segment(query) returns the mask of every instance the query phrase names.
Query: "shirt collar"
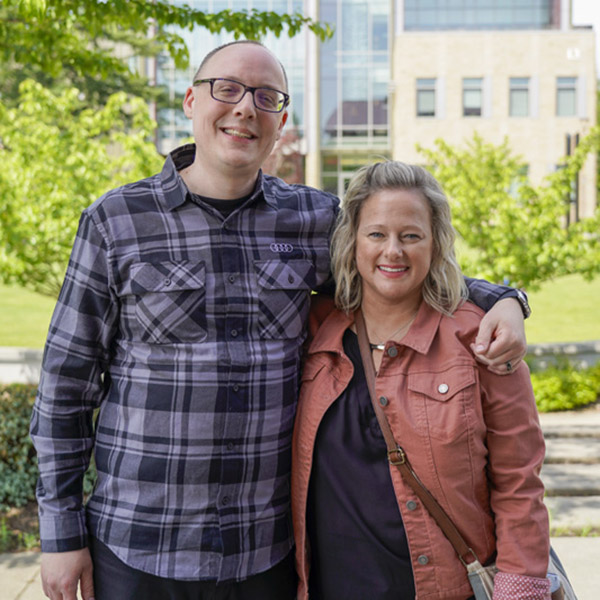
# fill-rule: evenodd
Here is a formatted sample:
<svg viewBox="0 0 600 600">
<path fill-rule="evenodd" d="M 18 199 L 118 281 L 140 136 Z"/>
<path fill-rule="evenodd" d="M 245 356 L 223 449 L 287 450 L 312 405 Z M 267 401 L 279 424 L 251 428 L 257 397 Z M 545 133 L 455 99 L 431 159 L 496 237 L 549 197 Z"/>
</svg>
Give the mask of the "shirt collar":
<svg viewBox="0 0 600 600">
<path fill-rule="evenodd" d="M 162 186 L 164 191 L 166 204 L 169 210 L 173 210 L 183 204 L 188 198 L 188 189 L 178 172 L 191 164 L 194 160 L 196 147 L 194 143 L 190 143 L 175 149 L 168 155 L 160 175 Z M 269 181 L 263 174 L 262 170 L 259 170 L 255 187 L 248 203 L 254 202 L 262 198 L 273 208 L 277 207 L 276 193 Z"/>
</svg>

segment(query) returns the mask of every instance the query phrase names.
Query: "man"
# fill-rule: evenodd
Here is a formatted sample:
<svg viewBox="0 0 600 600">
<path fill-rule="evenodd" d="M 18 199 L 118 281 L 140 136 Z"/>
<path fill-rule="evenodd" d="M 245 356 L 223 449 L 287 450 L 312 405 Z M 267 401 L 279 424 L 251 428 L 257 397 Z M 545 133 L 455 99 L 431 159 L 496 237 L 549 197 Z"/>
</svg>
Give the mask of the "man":
<svg viewBox="0 0 600 600">
<path fill-rule="evenodd" d="M 290 444 L 310 290 L 325 283 L 329 276 L 328 242 L 337 209 L 337 198 L 304 186 L 290 186 L 259 172 L 287 120 L 287 81 L 282 65 L 265 47 L 251 41 L 221 46 L 206 57 L 184 99 L 184 112 L 192 121 L 195 144 L 174 150 L 159 175 L 110 192 L 84 211 L 64 283 L 50 327 L 31 430 L 40 463 L 39 492 L 43 591 L 53 600 L 75 600 L 79 584 L 83 600 L 196 598 L 281 600 L 295 596 L 289 504 Z M 525 354 L 519 304 L 506 300 L 499 324 L 491 313 L 480 338 L 484 359 L 505 373 L 507 360 L 515 363 Z M 82 479 L 93 447 L 99 480 L 85 510 L 82 503 Z M 474 282 L 479 302 L 488 309 L 507 289 Z M 99 407 L 95 428 L 91 417 Z"/>
</svg>

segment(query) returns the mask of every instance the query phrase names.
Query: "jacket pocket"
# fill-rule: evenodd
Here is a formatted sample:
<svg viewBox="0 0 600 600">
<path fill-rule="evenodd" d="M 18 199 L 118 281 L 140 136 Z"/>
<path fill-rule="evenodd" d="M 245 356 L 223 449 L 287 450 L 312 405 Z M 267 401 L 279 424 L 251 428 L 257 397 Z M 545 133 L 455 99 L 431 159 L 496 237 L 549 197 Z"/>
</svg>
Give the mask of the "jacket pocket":
<svg viewBox="0 0 600 600">
<path fill-rule="evenodd" d="M 278 260 L 254 262 L 258 283 L 259 292 L 258 303 L 258 324 L 260 337 L 267 339 L 291 339 L 300 336 L 304 331 L 308 316 L 311 288 L 308 282 L 314 280 L 314 266 L 309 260 L 292 260 L 285 262 Z"/>
<path fill-rule="evenodd" d="M 188 261 L 164 261 L 156 263 L 139 263 L 131 266 L 131 292 L 135 297 L 135 314 L 141 341 L 158 344 L 194 342 L 203 341 L 207 335 L 206 308 L 205 263 Z"/>
<path fill-rule="evenodd" d="M 438 373 L 427 372 L 409 375 L 408 386 L 411 405 L 417 405 L 422 418 L 418 420 L 423 429 L 422 434 L 446 442 L 457 440 L 467 434 L 468 409 L 476 389 L 476 378 L 474 368 L 466 365 L 453 367 Z"/>
</svg>

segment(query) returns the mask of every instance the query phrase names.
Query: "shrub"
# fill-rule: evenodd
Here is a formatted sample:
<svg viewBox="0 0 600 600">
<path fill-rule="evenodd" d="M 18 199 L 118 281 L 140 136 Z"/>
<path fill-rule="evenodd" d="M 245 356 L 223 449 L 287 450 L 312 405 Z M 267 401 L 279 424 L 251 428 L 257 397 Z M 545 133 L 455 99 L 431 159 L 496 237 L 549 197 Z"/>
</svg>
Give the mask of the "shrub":
<svg viewBox="0 0 600 600">
<path fill-rule="evenodd" d="M 593 403 L 597 400 L 600 393 L 600 363 L 590 368 L 578 370 L 567 362 L 564 362 L 540 372 L 532 372 L 531 377 L 537 405 L 540 412 L 549 412 L 576 409 Z"/>
<path fill-rule="evenodd" d="M 4 511 L 12 507 L 20 507 L 35 499 L 35 489 L 38 476 L 37 460 L 34 447 L 29 436 L 29 428 L 32 410 L 36 392 L 36 386 L 28 384 L 13 384 L 0 386 L 0 511 Z M 95 479 L 95 470 L 92 464 L 84 480 L 84 494 L 91 493 Z"/>
<path fill-rule="evenodd" d="M 10 507 L 22 506 L 35 498 L 35 488 L 38 472 L 35 451 L 29 437 L 29 425 L 33 403 L 35 398 L 35 385 L 14 384 L 0 387 L 0 510 L 5 510 Z"/>
</svg>

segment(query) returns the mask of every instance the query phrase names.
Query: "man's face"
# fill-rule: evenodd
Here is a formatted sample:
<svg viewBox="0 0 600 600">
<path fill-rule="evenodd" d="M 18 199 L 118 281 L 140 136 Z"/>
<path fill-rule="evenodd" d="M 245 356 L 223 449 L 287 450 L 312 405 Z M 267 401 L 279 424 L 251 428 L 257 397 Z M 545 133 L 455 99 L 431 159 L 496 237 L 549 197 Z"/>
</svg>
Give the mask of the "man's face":
<svg viewBox="0 0 600 600">
<path fill-rule="evenodd" d="M 203 170 L 206 177 L 219 177 L 232 175 L 254 177 L 270 153 L 287 119 L 287 111 L 272 113 L 259 110 L 254 105 L 251 92 L 247 92 L 238 104 L 227 104 L 211 98 L 210 83 L 203 83 L 187 89 L 183 105 L 186 116 L 193 120 L 193 133 L 196 144 L 196 160 Z M 231 78 L 251 87 L 268 87 L 286 92 L 285 80 L 280 64 L 265 48 L 251 44 L 237 44 L 223 49 L 209 59 L 197 78 Z"/>
</svg>

